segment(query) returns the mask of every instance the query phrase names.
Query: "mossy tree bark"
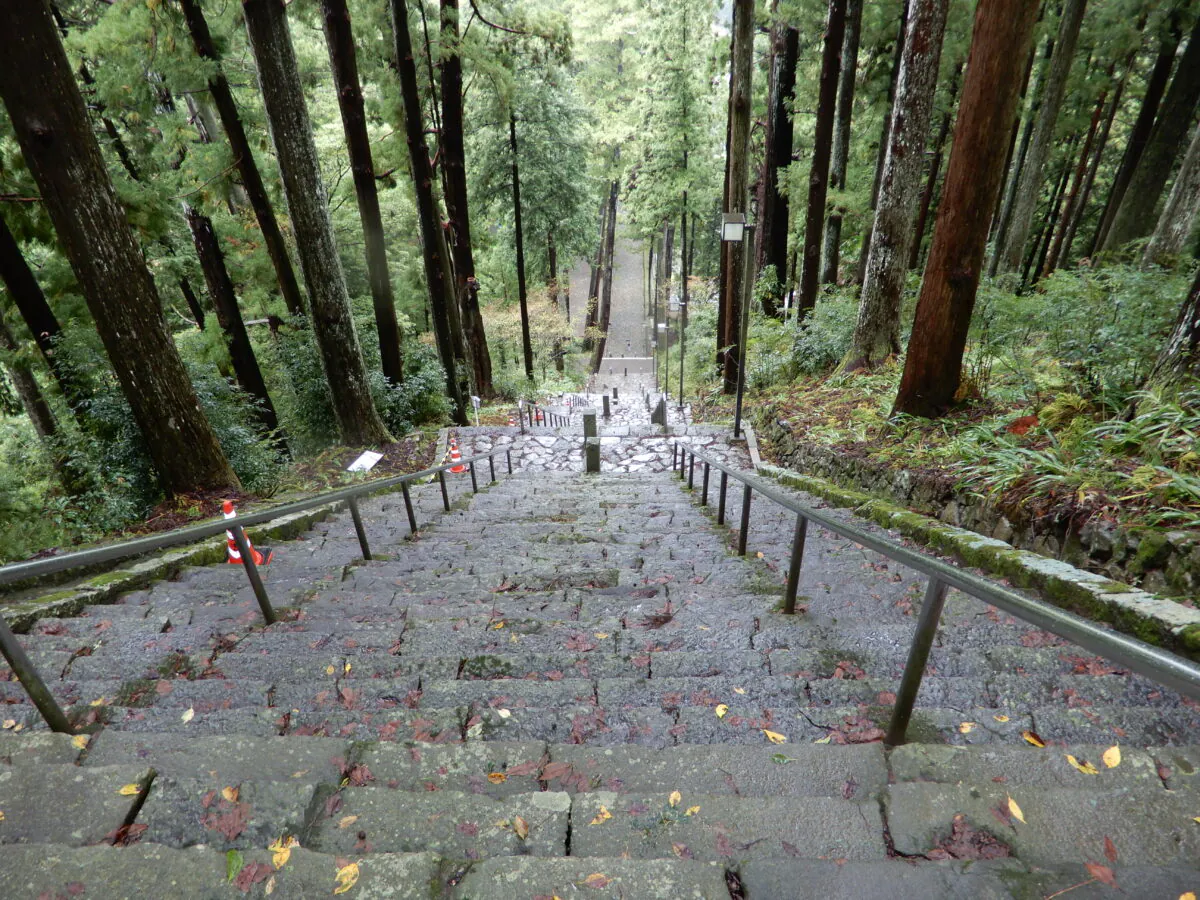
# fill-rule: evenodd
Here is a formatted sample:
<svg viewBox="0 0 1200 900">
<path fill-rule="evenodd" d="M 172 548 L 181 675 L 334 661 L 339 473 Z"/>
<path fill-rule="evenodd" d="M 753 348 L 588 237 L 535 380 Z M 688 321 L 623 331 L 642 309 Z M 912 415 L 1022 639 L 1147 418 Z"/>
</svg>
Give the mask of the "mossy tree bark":
<svg viewBox="0 0 1200 900">
<path fill-rule="evenodd" d="M 1200 126 L 1195 131 L 1187 153 L 1178 173 L 1167 202 L 1160 216 L 1155 231 L 1146 247 L 1143 258 L 1143 266 L 1155 263 L 1169 265 L 1178 260 L 1193 230 L 1200 208 Z"/>
<path fill-rule="evenodd" d="M 1149 385 L 1169 392 L 1200 378 L 1200 273 L 1199 271 L 1182 305 L 1171 334 L 1163 348 L 1148 379 Z"/>
</svg>

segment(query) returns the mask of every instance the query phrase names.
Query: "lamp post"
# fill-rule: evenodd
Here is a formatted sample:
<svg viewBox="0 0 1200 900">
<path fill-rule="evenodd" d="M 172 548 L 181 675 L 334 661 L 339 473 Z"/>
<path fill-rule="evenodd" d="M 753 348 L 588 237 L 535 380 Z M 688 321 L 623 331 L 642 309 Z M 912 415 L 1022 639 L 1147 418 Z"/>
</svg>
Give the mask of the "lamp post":
<svg viewBox="0 0 1200 900">
<path fill-rule="evenodd" d="M 681 297 L 680 304 L 679 319 L 680 341 L 680 361 L 678 409 L 681 414 L 681 421 L 684 408 L 684 372 L 686 341 L 686 303 Z"/>
<path fill-rule="evenodd" d="M 656 323 L 660 336 L 659 343 L 662 345 L 664 358 L 664 375 L 663 379 L 664 393 L 669 394 L 669 336 L 668 322 Z M 658 390 L 657 367 L 657 360 L 656 363 L 656 391 Z M 669 313 L 664 309 L 665 318 Z"/>
<path fill-rule="evenodd" d="M 735 439 L 741 437 L 741 424 L 745 378 L 746 345 L 748 340 L 749 310 L 752 294 L 752 255 L 755 224 L 746 224 L 744 213 L 728 213 L 723 215 L 721 236 L 723 241 L 739 243 L 743 244 L 743 276 L 741 306 L 741 317 L 738 341 L 737 386 L 734 430 L 733 435 Z"/>
</svg>

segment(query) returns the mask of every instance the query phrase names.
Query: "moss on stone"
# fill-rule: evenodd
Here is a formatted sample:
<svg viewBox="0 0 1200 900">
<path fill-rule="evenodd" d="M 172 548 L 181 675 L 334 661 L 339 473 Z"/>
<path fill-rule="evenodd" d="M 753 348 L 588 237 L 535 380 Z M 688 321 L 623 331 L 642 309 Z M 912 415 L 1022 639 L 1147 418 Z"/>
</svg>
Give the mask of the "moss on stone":
<svg viewBox="0 0 1200 900">
<path fill-rule="evenodd" d="M 1200 624 L 1194 624 L 1186 627 L 1179 632 L 1178 639 L 1184 649 L 1193 652 L 1200 652 Z"/>
<path fill-rule="evenodd" d="M 1144 575 L 1148 570 L 1161 567 L 1166 561 L 1171 551 L 1170 543 L 1166 533 L 1151 529 L 1137 529 L 1135 533 L 1138 538 L 1137 548 L 1132 558 L 1126 565 L 1127 571 L 1133 575 Z"/>
</svg>

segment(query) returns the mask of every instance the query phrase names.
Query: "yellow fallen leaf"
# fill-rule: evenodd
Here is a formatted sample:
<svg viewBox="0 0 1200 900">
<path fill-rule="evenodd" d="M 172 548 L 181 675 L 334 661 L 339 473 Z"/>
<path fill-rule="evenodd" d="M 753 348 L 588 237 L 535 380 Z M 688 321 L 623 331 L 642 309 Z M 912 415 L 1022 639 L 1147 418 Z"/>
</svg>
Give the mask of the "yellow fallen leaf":
<svg viewBox="0 0 1200 900">
<path fill-rule="evenodd" d="M 612 816 L 605 806 L 601 805 L 598 812 L 589 823 L 591 825 L 599 825 L 612 818 Z"/>
<path fill-rule="evenodd" d="M 227 786 L 222 789 L 221 794 L 223 798 L 231 803 L 237 802 L 239 794 L 239 787 Z"/>
<path fill-rule="evenodd" d="M 993 715 L 994 720 L 1000 723 L 1005 723 L 1010 720 L 1008 716 L 1000 714 L 1002 715 Z"/>
<path fill-rule="evenodd" d="M 963 734 L 967 734 L 974 730 L 977 726 L 975 722 L 963 721 L 958 728 L 959 732 Z"/>
<path fill-rule="evenodd" d="M 487 778 L 490 783 L 495 784 L 501 784 L 507 781 L 507 774 L 500 772 L 493 772 L 488 774 Z"/>
<path fill-rule="evenodd" d="M 360 818 L 356 815 L 349 815 L 342 817 L 339 821 L 338 826 L 340 829 L 344 829 L 355 823 Z"/>
<path fill-rule="evenodd" d="M 350 662 L 346 662 L 344 666 L 344 673 L 349 674 L 352 670 L 352 665 Z"/>
<path fill-rule="evenodd" d="M 1027 824 L 1020 807 L 1014 799 L 1008 796 L 1007 801 L 1009 811 L 1013 817 L 1024 824 Z"/>
<path fill-rule="evenodd" d="M 1196 893 L 1189 891 L 1180 895 L 1179 900 L 1197 900 Z"/>
<path fill-rule="evenodd" d="M 1031 745 L 1039 748 L 1043 748 L 1046 746 L 1043 740 L 1035 733 L 1029 730 L 1025 730 L 1021 732 L 1022 738 Z"/>
<path fill-rule="evenodd" d="M 760 559 L 764 559 L 764 554 L 761 550 L 756 553 L 756 558 Z"/>
<path fill-rule="evenodd" d="M 695 805 L 688 808 L 685 812 L 685 816 L 690 817 L 694 815 L 699 812 L 701 807 L 699 805 Z"/>
<path fill-rule="evenodd" d="M 13 729 L 14 733 L 22 731 L 25 727 L 23 723 L 18 723 Z"/>
<path fill-rule="evenodd" d="M 1193 821 L 1197 823 L 1198 824 L 1200 824 L 1200 816 L 1196 816 L 1198 817 L 1193 817 Z"/>
<path fill-rule="evenodd" d="M 502 620 L 492 625 L 492 630 L 502 630 L 505 626 L 506 622 Z"/>
<path fill-rule="evenodd" d="M 120 787 L 117 792 L 119 795 L 126 796 L 133 796 L 140 793 L 140 786 L 134 782 Z"/>
<path fill-rule="evenodd" d="M 508 719 L 512 714 L 510 710 L 501 708 L 497 710 L 497 714 L 500 718 L 504 719 Z"/>
<path fill-rule="evenodd" d="M 351 863 L 337 870 L 335 877 L 336 885 L 333 892 L 335 895 L 346 893 L 354 886 L 358 879 L 360 874 L 359 868 L 356 863 Z"/>
<path fill-rule="evenodd" d="M 737 687 L 733 688 L 735 693 L 741 695 L 745 695 L 746 691 L 744 688 Z"/>
<path fill-rule="evenodd" d="M 1099 774 L 1098 770 L 1090 763 L 1085 761 L 1081 763 L 1077 758 L 1070 754 L 1066 754 L 1066 759 L 1070 765 L 1078 771 L 1084 774 L 1095 775 Z"/>
<path fill-rule="evenodd" d="M 290 835 L 285 838 L 281 837 L 267 847 L 268 851 L 272 852 L 272 860 L 273 864 L 277 870 L 283 867 L 289 861 L 291 850 L 300 845 L 295 837 Z"/>
<path fill-rule="evenodd" d="M 271 875 L 265 883 L 264 886 L 264 895 L 270 896 L 274 892 L 276 885 L 276 880 L 274 875 Z"/>
<path fill-rule="evenodd" d="M 719 704 L 715 709 L 715 715 L 720 719 L 724 717 L 727 713 L 729 708 L 727 704 Z"/>
<path fill-rule="evenodd" d="M 814 744 L 827 744 L 831 743 L 832 736 L 827 734 L 827 735 L 819 739 L 813 741 Z"/>
<path fill-rule="evenodd" d="M 609 637 L 608 633 L 601 632 L 597 632 L 593 635 L 598 639 L 605 639 Z"/>
<path fill-rule="evenodd" d="M 1107 768 L 1115 768 L 1120 764 L 1122 759 L 1119 745 L 1114 745 L 1106 750 L 1102 755 L 1102 759 Z"/>
<path fill-rule="evenodd" d="M 698 630 L 704 630 L 706 631 L 711 630 L 711 626 L 707 626 L 701 625 L 702 626 L 697 626 Z"/>
<path fill-rule="evenodd" d="M 5 816 L 3 812 L 4 811 L 0 811 L 0 822 L 6 821 L 5 820 Z"/>
<path fill-rule="evenodd" d="M 335 673 L 335 667 L 331 664 L 325 668 L 325 674 L 331 676 Z"/>
<path fill-rule="evenodd" d="M 195 713 L 194 708 L 190 707 L 182 713 L 181 718 L 181 722 L 187 723 L 191 721 L 194 717 Z"/>
<path fill-rule="evenodd" d="M 93 707 L 97 707 L 105 705 L 107 698 L 101 697 L 95 700 L 90 702 L 89 706 Z"/>
<path fill-rule="evenodd" d="M 787 737 L 785 735 L 764 729 L 762 733 L 766 736 L 771 743 L 776 744 L 781 744 L 787 741 Z"/>
<path fill-rule="evenodd" d="M 529 826 L 526 820 L 520 816 L 516 816 L 513 820 L 513 826 L 514 832 L 519 839 L 524 840 L 528 837 L 530 830 Z"/>
<path fill-rule="evenodd" d="M 89 736 L 85 734 L 79 734 L 72 737 L 71 742 L 74 747 L 81 750 L 86 748 L 89 740 Z"/>
<path fill-rule="evenodd" d="M 2 726 L 3 730 L 9 730 L 14 728 L 16 724 L 16 720 L 11 718 L 3 721 Z"/>
<path fill-rule="evenodd" d="M 681 793 L 677 790 L 671 793 L 668 798 L 668 804 L 671 808 L 678 806 L 682 799 Z"/>
</svg>

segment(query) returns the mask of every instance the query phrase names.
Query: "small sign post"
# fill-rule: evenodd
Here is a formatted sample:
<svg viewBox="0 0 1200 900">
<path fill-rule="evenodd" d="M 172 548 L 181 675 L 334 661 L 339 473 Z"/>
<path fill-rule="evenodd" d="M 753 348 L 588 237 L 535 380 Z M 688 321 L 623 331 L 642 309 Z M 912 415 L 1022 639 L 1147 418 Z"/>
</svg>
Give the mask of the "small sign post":
<svg viewBox="0 0 1200 900">
<path fill-rule="evenodd" d="M 480 427 L 480 414 L 481 398 L 477 396 L 471 395 L 471 401 L 475 412 L 476 426 Z"/>
</svg>

